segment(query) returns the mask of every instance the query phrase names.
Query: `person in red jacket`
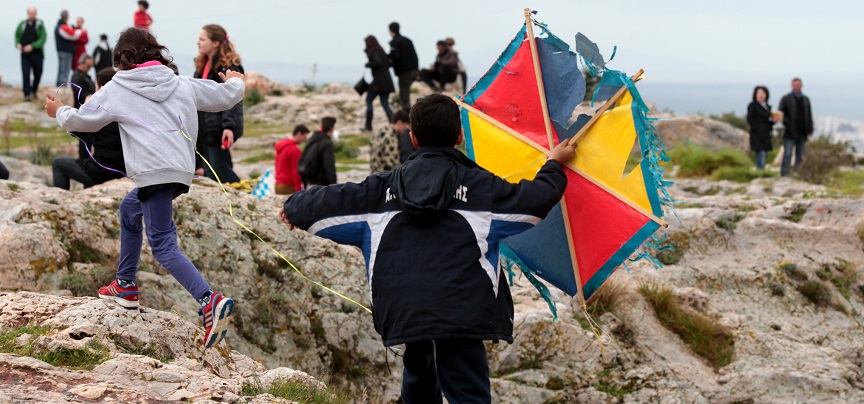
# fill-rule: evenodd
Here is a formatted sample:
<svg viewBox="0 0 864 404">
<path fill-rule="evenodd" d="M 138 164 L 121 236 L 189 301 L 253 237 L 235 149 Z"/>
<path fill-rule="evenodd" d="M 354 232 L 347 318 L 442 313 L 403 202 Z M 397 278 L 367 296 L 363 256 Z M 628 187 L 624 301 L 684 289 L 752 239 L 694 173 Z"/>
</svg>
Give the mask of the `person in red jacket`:
<svg viewBox="0 0 864 404">
<path fill-rule="evenodd" d="M 302 182 L 300 174 L 298 172 L 298 164 L 302 153 L 299 145 L 305 142 L 306 138 L 310 131 L 305 125 L 297 125 L 293 131 L 292 136 L 279 142 L 274 146 L 276 151 L 275 164 L 275 193 L 281 195 L 289 195 L 302 189 Z"/>
<path fill-rule="evenodd" d="M 149 8 L 149 3 L 143 0 L 138 2 L 138 11 L 134 15 L 134 25 L 135 27 L 149 30 L 149 26 L 152 24 L 153 20 L 147 11 Z"/>
<path fill-rule="evenodd" d="M 89 38 L 87 34 L 87 30 L 83 26 L 85 20 L 81 17 L 76 18 L 76 24 L 73 29 L 81 31 L 81 35 L 77 40 L 73 42 L 74 49 L 74 53 L 72 61 L 71 69 L 74 71 L 80 63 L 80 59 L 82 55 L 87 53 L 86 46 L 89 42 Z"/>
</svg>

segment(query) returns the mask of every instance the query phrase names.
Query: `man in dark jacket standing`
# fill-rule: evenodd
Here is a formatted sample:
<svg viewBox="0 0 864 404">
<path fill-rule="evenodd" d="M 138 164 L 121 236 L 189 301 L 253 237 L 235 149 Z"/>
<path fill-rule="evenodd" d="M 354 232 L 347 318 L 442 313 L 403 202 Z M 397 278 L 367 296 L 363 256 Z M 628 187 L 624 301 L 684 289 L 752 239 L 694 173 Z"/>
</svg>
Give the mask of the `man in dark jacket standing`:
<svg viewBox="0 0 864 404">
<path fill-rule="evenodd" d="M 336 123 L 336 119 L 332 117 L 324 117 L 322 121 L 320 130 L 315 132 L 308 140 L 305 148 L 298 163 L 298 171 L 300 174 L 305 188 L 314 185 L 331 185 L 336 183 L 336 176 L 335 157 L 333 141 L 331 139 Z"/>
<path fill-rule="evenodd" d="M 60 18 L 55 29 L 55 40 L 58 57 L 58 72 L 56 85 L 59 86 L 67 82 L 71 70 L 73 65 L 73 59 L 75 50 L 75 46 L 74 42 L 81 38 L 83 30 L 74 28 L 67 23 L 69 16 L 68 10 L 62 10 Z"/>
<path fill-rule="evenodd" d="M 44 54 L 43 49 L 47 36 L 43 21 L 36 18 L 37 12 L 36 7 L 31 7 L 26 10 L 28 18 L 20 23 L 16 30 L 16 47 L 20 52 L 24 100 L 29 101 L 32 99 L 34 94 L 38 94 L 38 88 L 42 73 L 44 58 Z M 31 85 L 31 69 L 33 76 Z"/>
<path fill-rule="evenodd" d="M 802 82 L 800 78 L 793 78 L 792 83 L 792 92 L 782 97 L 778 109 L 783 112 L 784 135 L 783 144 L 783 155 L 781 169 L 781 176 L 787 176 L 790 170 L 791 160 L 794 148 L 795 159 L 794 168 L 797 170 L 803 162 L 806 142 L 813 133 L 813 123 L 811 105 L 808 97 L 802 94 Z"/>
<path fill-rule="evenodd" d="M 411 105 L 410 100 L 410 86 L 418 77 L 418 59 L 415 49 L 411 40 L 405 37 L 400 34 L 400 25 L 396 22 L 392 22 L 389 26 L 390 35 L 393 39 L 390 42 L 391 50 L 389 55 L 391 60 L 394 72 L 397 75 L 399 83 L 399 95 L 401 108 L 407 111 L 410 110 Z"/>
</svg>

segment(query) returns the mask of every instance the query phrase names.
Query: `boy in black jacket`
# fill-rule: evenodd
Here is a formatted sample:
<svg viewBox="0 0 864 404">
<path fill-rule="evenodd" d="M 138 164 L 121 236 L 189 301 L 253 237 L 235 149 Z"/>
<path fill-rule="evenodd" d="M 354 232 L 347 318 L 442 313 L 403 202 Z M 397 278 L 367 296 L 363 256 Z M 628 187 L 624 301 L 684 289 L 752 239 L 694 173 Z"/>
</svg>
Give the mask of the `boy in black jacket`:
<svg viewBox="0 0 864 404">
<path fill-rule="evenodd" d="M 505 237 L 527 230 L 539 222 L 560 201 L 567 183 L 561 164 L 573 158 L 575 150 L 566 140 L 552 150 L 546 163 L 533 180 L 512 184 L 483 169 L 453 148 L 463 141 L 459 109 L 453 100 L 444 95 L 431 95 L 418 100 L 411 111 L 411 139 L 417 149 L 406 163 L 394 170 L 370 176 L 360 184 L 351 183 L 312 188 L 296 193 L 286 202 L 279 216 L 284 222 L 336 242 L 360 247 L 366 260 L 367 278 L 372 292 L 373 320 L 385 346 L 405 344 L 402 398 L 406 403 L 441 402 L 442 391 L 449 402 L 491 402 L 489 371 L 483 340 L 503 340 L 513 343 L 513 305 L 506 279 L 498 265 L 498 242 Z"/>
</svg>

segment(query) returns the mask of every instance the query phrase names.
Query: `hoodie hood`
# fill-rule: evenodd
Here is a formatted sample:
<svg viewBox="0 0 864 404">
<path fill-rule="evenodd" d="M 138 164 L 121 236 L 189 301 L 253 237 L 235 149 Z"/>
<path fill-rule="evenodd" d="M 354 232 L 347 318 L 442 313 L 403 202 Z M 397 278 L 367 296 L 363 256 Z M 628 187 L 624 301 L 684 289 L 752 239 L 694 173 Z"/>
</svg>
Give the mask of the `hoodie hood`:
<svg viewBox="0 0 864 404">
<path fill-rule="evenodd" d="M 163 102 L 171 96 L 179 85 L 179 79 L 171 69 L 163 65 L 142 67 L 117 72 L 111 82 L 112 82 L 146 98 L 156 102 Z"/>
<path fill-rule="evenodd" d="M 293 139 L 289 138 L 281 140 L 275 144 L 275 150 L 280 153 L 284 151 L 284 150 L 293 146 L 299 146 Z"/>
<path fill-rule="evenodd" d="M 393 171 L 393 181 L 394 193 L 404 213 L 408 214 L 413 222 L 423 224 L 434 223 L 448 208 L 454 196 L 457 187 L 461 182 L 465 172 L 459 168 L 465 165 L 466 157 L 452 148 L 430 148 L 421 149 L 414 153 L 409 160 Z"/>
</svg>

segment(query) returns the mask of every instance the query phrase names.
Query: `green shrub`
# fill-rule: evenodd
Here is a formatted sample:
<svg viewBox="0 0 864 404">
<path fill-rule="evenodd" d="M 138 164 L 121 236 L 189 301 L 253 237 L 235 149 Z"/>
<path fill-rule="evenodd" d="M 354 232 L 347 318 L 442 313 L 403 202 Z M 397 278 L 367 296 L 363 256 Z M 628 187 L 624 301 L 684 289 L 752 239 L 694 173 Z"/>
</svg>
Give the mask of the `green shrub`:
<svg viewBox="0 0 864 404">
<path fill-rule="evenodd" d="M 856 169 L 858 170 L 838 171 L 834 172 L 825 183 L 832 192 L 842 197 L 859 197 L 864 195 L 864 170 Z"/>
<path fill-rule="evenodd" d="M 798 177 L 805 181 L 816 184 L 822 184 L 829 180 L 834 173 L 842 166 L 853 166 L 855 163 L 855 159 L 852 153 L 853 147 L 847 142 L 834 141 L 830 136 L 821 136 L 812 140 L 807 143 L 805 157 L 803 162 L 798 170 Z"/>
<path fill-rule="evenodd" d="M 719 219 L 715 220 L 715 225 L 720 228 L 726 230 L 730 232 L 734 232 L 737 226 L 737 223 L 746 216 L 740 212 L 736 212 L 730 215 L 725 215 Z"/>
<path fill-rule="evenodd" d="M 244 98 L 243 102 L 245 107 L 250 107 L 256 105 L 265 101 L 265 98 L 257 87 L 256 88 L 252 88 Z"/>
<path fill-rule="evenodd" d="M 265 151 L 249 157 L 244 158 L 241 162 L 247 164 L 253 164 L 258 163 L 264 161 L 273 161 L 275 158 L 275 153 L 272 151 Z"/>
<path fill-rule="evenodd" d="M 586 303 L 587 312 L 592 318 L 596 319 L 606 313 L 615 312 L 627 298 L 627 289 L 623 284 L 616 282 L 608 281 L 598 289 L 595 292 Z"/>
<path fill-rule="evenodd" d="M 777 172 L 766 170 L 754 170 L 750 166 L 745 167 L 721 167 L 714 171 L 711 176 L 712 180 L 718 181 L 723 180 L 727 180 L 740 183 L 746 183 L 758 178 L 773 178 L 778 176 Z"/>
<path fill-rule="evenodd" d="M 744 130 L 749 132 L 750 128 L 745 116 L 739 116 L 734 113 L 734 111 L 730 111 L 719 115 L 715 114 L 708 115 L 711 119 L 727 123 L 736 128 Z"/>
<path fill-rule="evenodd" d="M 60 348 L 54 351 L 48 351 L 42 352 L 34 350 L 34 343 L 38 337 L 46 335 L 51 331 L 51 327 L 30 324 L 6 329 L 0 334 L 0 352 L 31 357 L 45 362 L 53 366 L 60 366 L 75 369 L 91 370 L 96 366 L 109 358 L 108 348 L 92 340 L 86 347 L 80 349 L 74 349 Z M 31 337 L 29 342 L 19 346 L 16 339 L 25 334 L 29 334 Z"/>
<path fill-rule="evenodd" d="M 783 275 L 795 281 L 801 282 L 805 281 L 809 279 L 806 273 L 805 273 L 798 268 L 796 264 L 787 262 L 783 262 L 778 265 L 778 268 Z"/>
<path fill-rule="evenodd" d="M 852 289 L 859 279 L 858 273 L 848 261 L 842 260 L 834 264 L 823 264 L 821 271 L 817 273 L 822 280 L 828 281 L 833 284 L 839 293 L 847 300 L 851 299 Z"/>
<path fill-rule="evenodd" d="M 680 177 L 703 177 L 711 175 L 718 169 L 722 167 L 751 167 L 752 163 L 748 156 L 739 150 L 731 149 L 722 149 L 718 151 L 712 151 L 704 147 L 687 143 L 687 144 L 676 146 L 669 151 L 668 155 L 672 163 L 679 167 L 677 175 Z"/>
<path fill-rule="evenodd" d="M 673 247 L 658 251 L 655 257 L 664 265 L 674 265 L 679 263 L 690 246 L 690 242 L 688 234 L 682 232 L 678 232 L 668 237 L 667 241 L 668 245 Z"/>
<path fill-rule="evenodd" d="M 771 295 L 780 297 L 785 296 L 785 288 L 783 284 L 779 282 L 771 281 L 766 285 L 771 292 Z"/>
<path fill-rule="evenodd" d="M 359 148 L 347 140 L 341 139 L 333 142 L 334 147 L 334 151 L 335 157 L 337 161 L 344 160 L 348 160 L 356 158 L 359 154 Z"/>
<path fill-rule="evenodd" d="M 256 396 L 260 394 L 268 393 L 276 397 L 303 404 L 314 404 L 349 403 L 353 402 L 352 398 L 349 392 L 340 389 L 336 389 L 328 387 L 322 387 L 309 383 L 305 383 L 301 381 L 286 379 L 276 379 L 267 390 L 264 390 L 258 381 L 252 384 L 244 384 L 242 388 L 242 394 L 245 396 Z"/>
<path fill-rule="evenodd" d="M 91 280 L 81 272 L 74 271 L 60 279 L 60 288 L 69 290 L 76 297 L 92 295 L 94 290 Z"/>
<path fill-rule="evenodd" d="M 37 141 L 31 148 L 30 158 L 30 162 L 35 165 L 51 165 L 54 155 L 52 146 L 46 142 L 42 141 Z"/>
<path fill-rule="evenodd" d="M 799 292 L 810 301 L 817 306 L 824 307 L 831 305 L 832 301 L 832 296 L 830 288 L 822 281 L 815 280 L 811 280 L 796 286 Z"/>
<path fill-rule="evenodd" d="M 694 353 L 704 358 L 716 369 L 720 368 L 729 364 L 733 361 L 735 353 L 734 344 L 734 337 L 731 330 L 720 324 L 713 318 L 699 314 L 683 306 L 670 289 L 653 284 L 641 284 L 638 290 L 641 295 L 645 297 L 652 307 L 661 323 L 680 337 Z"/>
<path fill-rule="evenodd" d="M 807 206 L 802 205 L 798 205 L 793 208 L 793 210 L 788 213 L 784 218 L 790 221 L 797 223 L 803 218 L 807 211 Z"/>
</svg>

